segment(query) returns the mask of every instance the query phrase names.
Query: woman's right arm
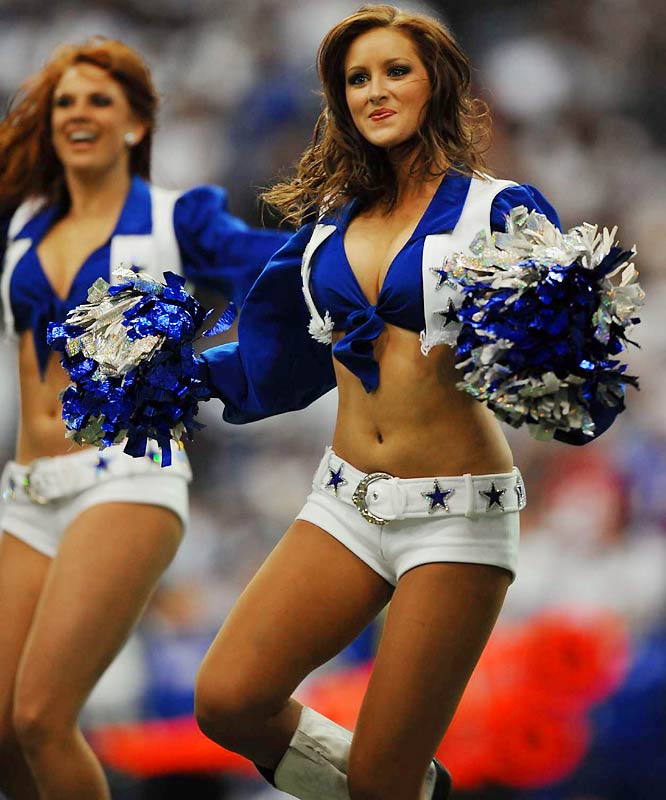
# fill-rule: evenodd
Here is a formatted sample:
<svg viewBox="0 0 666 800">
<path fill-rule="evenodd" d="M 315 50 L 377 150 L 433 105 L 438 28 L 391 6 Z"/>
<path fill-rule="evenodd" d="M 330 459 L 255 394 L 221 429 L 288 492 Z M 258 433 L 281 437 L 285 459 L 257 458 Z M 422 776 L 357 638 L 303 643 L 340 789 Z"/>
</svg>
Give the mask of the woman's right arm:
<svg viewBox="0 0 666 800">
<path fill-rule="evenodd" d="M 305 407 L 334 387 L 336 383 L 329 348 L 311 339 L 308 330 L 309 316 L 302 293 L 301 280 L 301 262 L 304 249 L 311 237 L 313 224 L 300 228 L 271 259 L 255 283 L 246 300 L 239 318 L 238 341 L 211 348 L 200 354 L 204 364 L 204 379 L 214 395 L 225 403 L 224 419 L 231 423 L 240 424 Z"/>
</svg>

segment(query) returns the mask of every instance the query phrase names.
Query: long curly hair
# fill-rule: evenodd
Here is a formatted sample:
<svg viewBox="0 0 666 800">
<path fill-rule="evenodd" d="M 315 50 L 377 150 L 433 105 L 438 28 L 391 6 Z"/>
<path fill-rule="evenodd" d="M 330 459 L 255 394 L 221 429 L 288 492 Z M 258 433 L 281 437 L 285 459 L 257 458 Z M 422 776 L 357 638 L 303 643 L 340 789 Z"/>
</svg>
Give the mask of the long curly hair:
<svg viewBox="0 0 666 800">
<path fill-rule="evenodd" d="M 6 117 L 0 124 L 0 214 L 10 212 L 30 196 L 44 197 L 49 202 L 58 202 L 67 196 L 63 169 L 52 145 L 51 128 L 51 113 L 53 93 L 62 75 L 69 67 L 79 64 L 91 64 L 103 69 L 121 85 L 133 113 L 147 128 L 145 136 L 130 152 L 130 172 L 148 179 L 150 175 L 152 138 L 159 101 L 148 67 L 138 53 L 122 42 L 101 37 L 94 37 L 80 44 L 63 45 L 56 50 L 43 68 L 25 81 L 11 104 Z"/>
<path fill-rule="evenodd" d="M 317 57 L 317 68 L 323 91 L 324 107 L 316 123 L 311 144 L 302 156 L 294 178 L 281 182 L 263 193 L 263 200 L 281 212 L 287 222 L 300 225 L 314 217 L 323 208 L 331 212 L 353 197 L 359 201 L 362 209 L 380 205 L 391 211 L 398 199 L 398 181 L 386 151 L 369 143 L 359 132 L 354 124 L 346 102 L 344 64 L 349 47 L 357 36 L 375 28 L 386 27 L 407 34 L 413 42 L 429 76 L 431 95 L 421 127 L 413 138 L 401 146 L 404 156 L 413 155 L 412 175 L 425 179 L 444 174 L 450 166 L 467 175 L 485 170 L 483 155 L 490 142 L 490 114 L 486 104 L 470 96 L 470 66 L 467 58 L 451 34 L 443 24 L 425 15 L 406 12 L 387 5 L 366 5 L 331 29 L 320 46 Z"/>
</svg>

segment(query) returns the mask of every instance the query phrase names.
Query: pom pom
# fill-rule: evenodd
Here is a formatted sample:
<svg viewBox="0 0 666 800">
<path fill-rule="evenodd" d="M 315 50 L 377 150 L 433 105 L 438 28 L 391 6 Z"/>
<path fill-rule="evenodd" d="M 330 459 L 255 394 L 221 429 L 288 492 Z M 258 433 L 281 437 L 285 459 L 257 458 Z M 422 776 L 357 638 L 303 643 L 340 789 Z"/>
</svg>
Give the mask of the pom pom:
<svg viewBox="0 0 666 800">
<path fill-rule="evenodd" d="M 545 216 L 520 206 L 510 212 L 505 233 L 495 233 L 488 242 L 483 232 L 471 243 L 470 254 L 458 253 L 446 261 L 447 279 L 465 294 L 457 315 L 462 325 L 456 346 L 459 368 L 464 375 L 457 387 L 486 403 L 499 417 L 514 427 L 527 424 L 535 438 L 550 439 L 557 430 L 581 432 L 592 437 L 595 429 L 594 413 L 606 408 L 618 412 L 624 409 L 624 385 L 637 385 L 637 378 L 625 374 L 625 367 L 615 357 L 624 350 L 629 329 L 638 322 L 637 311 L 644 299 L 632 260 L 636 250 L 624 251 L 614 242 L 616 230 L 599 233 L 597 227 L 584 223 L 563 234 Z"/>
<path fill-rule="evenodd" d="M 105 447 L 128 440 L 124 451 L 136 457 L 145 455 L 148 439 L 156 439 L 162 450 L 162 467 L 171 464 L 170 440 L 192 439 L 194 431 L 204 426 L 195 420 L 199 402 L 210 398 L 210 391 L 202 379 L 205 369 L 192 348 L 197 332 L 209 315 L 184 288 L 184 279 L 170 272 L 164 273 L 165 284 L 135 270 L 122 267 L 114 271 L 115 285 L 98 278 L 89 290 L 87 302 L 73 309 L 61 325 L 50 323 L 47 338 L 52 349 L 63 352 L 61 362 L 73 381 L 61 395 L 68 437 L 77 443 Z M 236 315 L 232 303 L 216 325 L 203 336 L 229 329 Z"/>
</svg>

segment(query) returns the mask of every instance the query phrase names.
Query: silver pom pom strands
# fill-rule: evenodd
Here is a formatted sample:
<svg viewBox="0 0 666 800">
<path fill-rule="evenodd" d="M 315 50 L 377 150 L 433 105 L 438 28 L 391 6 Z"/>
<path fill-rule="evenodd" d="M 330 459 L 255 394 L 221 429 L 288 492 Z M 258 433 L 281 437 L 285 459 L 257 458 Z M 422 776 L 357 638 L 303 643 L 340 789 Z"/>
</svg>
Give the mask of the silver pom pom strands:
<svg viewBox="0 0 666 800">
<path fill-rule="evenodd" d="M 65 352 L 70 359 L 80 354 L 86 359 L 94 359 L 98 365 L 94 378 L 98 380 L 111 376 L 124 375 L 155 352 L 166 338 L 164 333 L 133 339 L 128 338 L 125 312 L 132 310 L 143 296 L 132 291 L 128 287 L 134 287 L 138 292 L 153 291 L 157 296 L 165 289 L 161 284 L 141 278 L 131 271 L 121 268 L 115 273 L 119 283 L 127 287 L 116 294 L 108 294 L 110 285 L 100 277 L 88 290 L 88 302 L 78 306 L 67 315 L 67 325 L 83 329 L 86 333 L 66 339 Z"/>
<path fill-rule="evenodd" d="M 493 234 L 490 240 L 481 232 L 470 246 L 470 254 L 456 253 L 446 261 L 447 280 L 465 294 L 457 314 L 462 326 L 457 342 L 458 367 L 464 376 L 457 386 L 485 403 L 502 419 L 516 428 L 526 423 L 535 438 L 551 439 L 557 430 L 594 436 L 597 417 L 616 413 L 624 409 L 624 385 L 637 385 L 636 378 L 625 374 L 626 367 L 615 358 L 626 347 L 628 330 L 639 321 L 637 313 L 645 298 L 632 261 L 636 250 L 624 251 L 615 242 L 616 229 L 599 233 L 598 228 L 586 223 L 562 233 L 543 215 L 519 206 L 507 218 L 507 232 Z"/>
<path fill-rule="evenodd" d="M 209 399 L 210 392 L 205 382 L 205 367 L 194 352 L 193 343 L 208 314 L 194 298 L 185 291 L 183 278 L 166 271 L 164 284 L 132 269 L 121 267 L 114 271 L 114 285 L 99 278 L 89 289 L 87 302 L 73 309 L 63 324 L 50 323 L 47 338 L 52 348 L 62 352 L 62 363 L 73 381 L 61 395 L 68 438 L 77 443 L 105 447 L 127 440 L 125 452 L 137 457 L 145 455 L 149 439 L 155 439 L 162 449 L 162 466 L 171 464 L 171 439 L 179 441 L 186 435 L 191 439 L 195 430 L 203 426 L 195 420 L 199 401 Z M 207 336 L 229 329 L 235 317 L 235 310 L 231 304 L 215 326 L 202 335 Z"/>
</svg>

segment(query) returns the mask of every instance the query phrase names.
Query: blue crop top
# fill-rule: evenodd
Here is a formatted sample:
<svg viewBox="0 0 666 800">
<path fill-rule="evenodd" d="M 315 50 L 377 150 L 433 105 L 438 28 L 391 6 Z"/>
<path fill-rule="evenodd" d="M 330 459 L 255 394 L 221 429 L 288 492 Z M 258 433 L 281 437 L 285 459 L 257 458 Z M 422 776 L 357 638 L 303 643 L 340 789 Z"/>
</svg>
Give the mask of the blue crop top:
<svg viewBox="0 0 666 800">
<path fill-rule="evenodd" d="M 309 224 L 302 228 L 274 255 L 250 291 L 239 318 L 238 340 L 202 352 L 206 379 L 214 395 L 224 401 L 224 419 L 239 425 L 305 407 L 336 385 L 330 348 L 309 334 L 310 313 L 303 296 L 301 265 L 316 226 Z M 358 376 L 368 391 L 378 384 L 379 372 L 371 346 L 386 322 L 417 332 L 423 330 L 424 318 L 422 263 L 426 237 L 452 231 L 460 219 L 471 181 L 460 174 L 446 176 L 415 230 L 389 267 L 375 307 L 364 296 L 346 257 L 343 245 L 344 233 L 354 211 L 353 202 L 335 216 L 321 220 L 335 226 L 334 232 L 316 249 L 311 262 L 310 287 L 312 298 L 320 313 L 329 312 L 334 328 L 346 334 L 333 344 L 333 355 Z M 490 225 L 493 230 L 504 230 L 505 216 L 518 204 L 539 211 L 559 226 L 557 214 L 540 192 L 531 186 L 515 185 L 498 192 L 491 205 Z M 598 436 L 609 427 L 617 413 L 598 406 L 591 408 Z M 556 439 L 579 446 L 592 440 L 583 434 L 556 432 Z"/>
<path fill-rule="evenodd" d="M 335 230 L 318 249 L 312 261 L 310 287 L 316 306 L 330 314 L 335 330 L 345 331 L 345 335 L 333 344 L 333 356 L 360 378 L 367 392 L 376 389 L 379 382 L 379 370 L 373 355 L 373 342 L 381 333 L 386 323 L 418 333 L 425 328 L 422 271 L 423 247 L 426 236 L 453 230 L 458 222 L 469 190 L 470 177 L 451 173 L 444 178 L 409 239 L 395 257 L 388 269 L 375 306 L 370 303 L 361 289 L 347 257 L 344 246 L 344 235 L 354 215 L 356 204 L 353 200 L 334 216 L 322 218 L 321 223 L 335 225 Z M 490 217 L 491 230 L 504 230 L 506 216 L 513 207 L 521 205 L 538 210 L 559 226 L 558 214 L 535 187 L 518 185 L 501 191 L 492 203 Z"/>
<path fill-rule="evenodd" d="M 116 237 L 128 237 L 129 247 L 152 233 L 153 225 L 150 184 L 135 175 L 113 233 L 107 241 L 85 259 L 74 278 L 67 296 L 63 298 L 56 294 L 41 265 L 37 251 L 38 245 L 63 211 L 50 205 L 39 211 L 13 236 L 13 241 L 24 240 L 27 246 L 8 277 L 8 291 L 4 294 L 5 316 L 12 316 L 16 333 L 32 329 L 40 368 L 43 375 L 50 353 L 45 337 L 48 322 L 62 322 L 70 309 L 86 301 L 89 286 L 99 277 L 109 280 L 112 244 Z M 252 228 L 228 212 L 226 190 L 213 186 L 200 186 L 179 195 L 173 206 L 172 234 L 177 244 L 183 274 L 196 285 L 217 290 L 240 306 L 258 275 L 272 255 L 288 240 L 290 233 Z M 5 262 L 4 252 L 8 229 L 8 220 L 0 220 L 0 265 Z M 164 269 L 172 268 L 171 264 L 165 264 Z"/>
</svg>

